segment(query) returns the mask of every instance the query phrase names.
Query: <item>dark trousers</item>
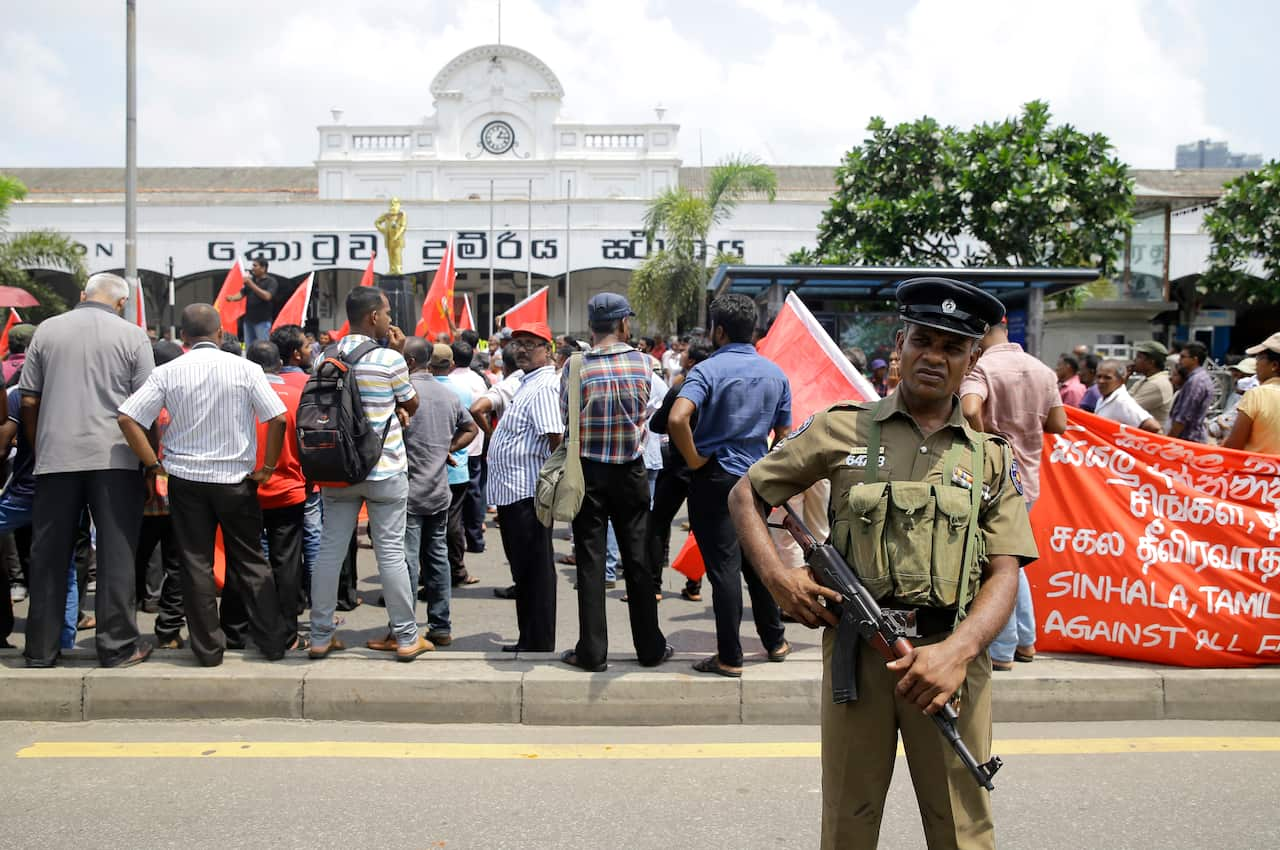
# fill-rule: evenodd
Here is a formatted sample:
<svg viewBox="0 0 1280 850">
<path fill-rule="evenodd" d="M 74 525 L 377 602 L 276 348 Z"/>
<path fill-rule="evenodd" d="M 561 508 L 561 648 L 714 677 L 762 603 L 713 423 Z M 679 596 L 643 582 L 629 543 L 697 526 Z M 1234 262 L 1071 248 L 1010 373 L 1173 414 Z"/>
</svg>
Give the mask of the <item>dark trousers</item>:
<svg viewBox="0 0 1280 850">
<path fill-rule="evenodd" d="M 352 611 L 361 604 L 362 599 L 358 594 L 358 574 L 357 565 L 358 547 L 357 532 L 353 531 L 348 547 L 348 551 L 340 570 L 336 609 L 340 611 Z"/>
<path fill-rule="evenodd" d="M 235 484 L 212 484 L 189 481 L 170 475 L 171 518 L 182 565 L 182 592 L 192 650 L 201 665 L 214 666 L 221 663 L 227 641 L 219 617 L 213 562 L 216 530 L 221 525 L 226 558 L 225 593 L 237 594 L 247 614 L 255 644 L 270 659 L 282 658 L 287 644 L 274 582 L 260 544 L 263 525 L 255 485 L 247 479 Z"/>
<path fill-rule="evenodd" d="M 463 518 L 464 508 L 470 485 L 466 483 L 450 484 L 451 502 L 448 510 L 446 539 L 452 582 L 456 585 L 467 578 L 467 572 L 464 557 L 467 548 L 464 533 L 464 522 Z"/>
<path fill-rule="evenodd" d="M 645 541 L 650 501 L 646 469 L 641 458 L 626 464 L 609 464 L 582 459 L 585 493 L 582 507 L 572 523 L 577 574 L 580 636 L 575 649 L 580 666 L 592 667 L 605 662 L 608 646 L 605 607 L 605 558 L 607 526 L 612 521 L 619 548 L 626 587 L 633 642 L 640 664 L 651 665 L 660 663 L 667 643 L 658 623 L 653 580 L 645 554 Z"/>
<path fill-rule="evenodd" d="M 297 638 L 302 567 L 304 503 L 292 506 L 262 510 L 262 521 L 267 542 L 268 560 L 285 629 L 285 647 L 291 646 Z M 220 621 L 228 646 L 243 647 L 249 631 L 250 621 L 244 602 L 237 587 L 228 582 L 223 591 L 220 613 Z"/>
<path fill-rule="evenodd" d="M 742 582 L 745 578 L 751 601 L 756 629 L 766 649 L 771 651 L 780 648 L 785 638 L 780 609 L 741 550 L 737 533 L 728 512 L 727 501 L 729 492 L 739 479 L 722 468 L 714 460 L 692 474 L 688 496 L 691 527 L 706 566 L 707 577 L 712 589 L 712 601 L 716 624 L 718 655 L 722 664 L 740 667 L 743 656 L 739 633 L 743 613 Z"/>
<path fill-rule="evenodd" d="M 463 502 L 462 513 L 462 523 L 465 535 L 467 552 L 482 553 L 486 547 L 484 538 L 486 511 L 485 489 L 487 477 L 487 461 L 481 456 L 477 455 L 468 457 L 468 466 L 470 479 Z"/>
<path fill-rule="evenodd" d="M 555 649 L 556 597 L 556 580 L 553 562 L 551 532 L 537 519 L 533 498 L 528 498 L 512 504 L 498 507 L 501 538 L 511 569 L 516 589 L 516 605 L 519 634 L 517 645 L 525 651 L 549 652 Z"/>
<path fill-rule="evenodd" d="M 646 534 L 646 557 L 654 578 L 655 592 L 660 593 L 662 588 L 662 573 L 669 563 L 671 528 L 672 522 L 688 495 L 690 473 L 687 467 L 682 464 L 676 468 L 666 467 L 660 472 L 656 481 Z"/>
<path fill-rule="evenodd" d="M 12 534 L 5 534 L 0 537 L 0 548 L 3 552 L 3 556 L 0 560 L 0 648 L 9 647 L 8 638 L 12 633 L 15 621 L 10 593 L 11 585 L 10 579 L 11 573 L 10 565 L 3 562 L 12 557 L 13 561 L 17 561 L 16 545 Z"/>
<path fill-rule="evenodd" d="M 138 599 L 145 598 L 146 575 L 153 552 L 159 546 L 163 570 L 158 611 L 155 623 L 155 633 L 159 641 L 163 643 L 179 637 L 185 621 L 181 585 L 181 562 L 170 515 L 143 516 L 135 562 Z"/>
<path fill-rule="evenodd" d="M 33 507 L 33 534 L 29 608 L 24 655 L 33 666 L 51 666 L 57 659 L 66 603 L 68 572 L 84 507 L 88 507 L 96 523 L 98 548 L 95 605 L 97 655 L 102 666 L 114 666 L 129 658 L 136 649 L 135 549 L 142 518 L 145 489 L 140 470 L 97 470 L 81 472 L 38 475 Z"/>
</svg>

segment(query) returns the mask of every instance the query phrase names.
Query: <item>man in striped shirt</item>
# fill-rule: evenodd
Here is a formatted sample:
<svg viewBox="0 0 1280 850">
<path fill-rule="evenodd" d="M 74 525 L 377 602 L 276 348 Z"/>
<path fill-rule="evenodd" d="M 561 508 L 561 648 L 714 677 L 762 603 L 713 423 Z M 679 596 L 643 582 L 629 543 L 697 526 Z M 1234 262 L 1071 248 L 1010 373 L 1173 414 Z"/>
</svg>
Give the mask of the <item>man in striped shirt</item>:
<svg viewBox="0 0 1280 850">
<path fill-rule="evenodd" d="M 388 347 L 373 350 L 352 367 L 367 419 L 375 433 L 386 434 L 380 459 L 364 481 L 347 487 L 322 487 L 324 523 L 320 550 L 312 580 L 312 643 L 310 657 L 319 659 L 344 646 L 333 634 L 339 575 L 362 504 L 367 506 L 370 529 L 390 625 L 398 646 L 396 660 L 411 661 L 435 646 L 420 635 L 414 617 L 414 593 L 404 555 L 404 540 L 408 492 L 407 463 L 402 424 L 418 410 L 418 397 L 409 380 L 408 368 L 402 353 L 406 338 L 401 330 L 392 325 L 389 301 L 380 289 L 357 286 L 346 298 L 346 310 L 351 330 L 333 349 L 332 357 L 348 354 L 369 340 L 388 340 Z"/>
<path fill-rule="evenodd" d="M 592 672 L 605 670 L 608 644 L 605 605 L 606 528 L 612 520 L 621 553 L 634 644 L 641 665 L 655 666 L 670 657 L 670 649 L 657 621 L 657 605 L 644 544 L 650 497 L 644 454 L 653 359 L 629 345 L 633 313 L 625 296 L 604 291 L 588 302 L 588 316 L 594 347 L 584 355 L 581 370 L 580 451 L 585 487 L 584 503 L 573 523 L 575 559 L 577 566 L 580 635 L 576 647 L 560 656 L 565 663 Z M 568 420 L 570 367 L 566 365 L 561 383 L 560 408 Z"/>
<path fill-rule="evenodd" d="M 269 386 L 260 367 L 219 349 L 222 334 L 220 314 L 209 304 L 191 304 L 182 312 L 182 337 L 190 352 L 153 371 L 141 388 L 120 405 L 118 423 L 130 447 L 144 465 L 150 491 L 159 472 L 168 472 L 171 518 L 184 573 L 184 605 L 192 649 L 202 666 L 220 665 L 227 643 L 219 618 L 213 564 L 216 530 L 221 525 L 227 560 L 227 585 L 236 588 L 247 612 L 255 645 L 270 661 L 283 657 L 288 644 L 271 572 L 261 549 L 262 517 L 257 496 L 258 486 L 271 479 L 282 449 L 286 425 L 286 407 Z M 159 462 L 146 432 L 164 408 L 171 417 L 163 437 L 164 463 Z M 262 466 L 257 467 L 257 419 L 268 424 Z"/>
<path fill-rule="evenodd" d="M 534 322 L 516 329 L 508 345 L 515 349 L 516 364 L 525 375 L 493 433 L 488 452 L 488 500 L 497 506 L 502 543 L 515 581 L 519 637 L 516 644 L 502 647 L 506 651 L 553 651 L 555 640 L 556 589 L 550 530 L 538 520 L 534 505 L 537 477 L 542 465 L 563 439 L 564 423 L 559 402 L 559 378 L 551 361 L 552 333 L 544 322 Z"/>
</svg>

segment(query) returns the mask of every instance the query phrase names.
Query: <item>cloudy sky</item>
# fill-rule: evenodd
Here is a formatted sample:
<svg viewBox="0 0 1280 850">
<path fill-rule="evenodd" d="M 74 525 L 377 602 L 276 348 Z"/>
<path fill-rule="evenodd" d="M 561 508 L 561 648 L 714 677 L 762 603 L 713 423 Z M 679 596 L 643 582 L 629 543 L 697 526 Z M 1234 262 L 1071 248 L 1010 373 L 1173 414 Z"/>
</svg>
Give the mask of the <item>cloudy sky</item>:
<svg viewBox="0 0 1280 850">
<path fill-rule="evenodd" d="M 1273 86 L 1280 77 L 1280 5 L 1269 0 L 1076 0 L 1070 3 L 985 0 L 504 0 L 501 41 L 529 50 L 551 65 L 566 89 L 565 117 L 586 121 L 647 121 L 660 101 L 680 125 L 685 162 L 712 161 L 726 153 L 751 152 L 774 164 L 831 164 L 862 137 L 870 115 L 905 121 L 926 114 L 960 127 L 1013 114 L 1026 99 L 1048 99 L 1058 120 L 1109 135 L 1122 158 L 1137 167 L 1172 168 L 1175 144 L 1206 137 L 1229 140 L 1233 150 L 1280 157 L 1280 114 Z M 308 165 L 316 155 L 315 125 L 329 121 L 329 108 L 343 107 L 347 123 L 412 123 L 432 111 L 428 82 L 458 52 L 497 40 L 498 0 L 217 0 L 139 0 L 139 158 L 141 165 Z M 124 0 L 6 0 L 0 37 L 0 166 L 122 165 L 124 157 Z"/>
</svg>

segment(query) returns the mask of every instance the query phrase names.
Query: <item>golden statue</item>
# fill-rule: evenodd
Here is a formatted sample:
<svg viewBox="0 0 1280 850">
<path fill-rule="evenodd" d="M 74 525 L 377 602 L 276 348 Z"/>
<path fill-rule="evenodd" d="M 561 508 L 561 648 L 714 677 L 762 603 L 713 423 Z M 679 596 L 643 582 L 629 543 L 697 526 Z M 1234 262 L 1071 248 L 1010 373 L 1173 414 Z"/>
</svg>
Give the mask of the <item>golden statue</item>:
<svg viewBox="0 0 1280 850">
<path fill-rule="evenodd" d="M 389 210 L 377 218 L 374 224 L 376 229 L 383 235 L 388 259 L 390 275 L 402 275 L 402 257 L 407 226 L 407 216 L 400 208 L 399 198 L 392 197 Z"/>
</svg>

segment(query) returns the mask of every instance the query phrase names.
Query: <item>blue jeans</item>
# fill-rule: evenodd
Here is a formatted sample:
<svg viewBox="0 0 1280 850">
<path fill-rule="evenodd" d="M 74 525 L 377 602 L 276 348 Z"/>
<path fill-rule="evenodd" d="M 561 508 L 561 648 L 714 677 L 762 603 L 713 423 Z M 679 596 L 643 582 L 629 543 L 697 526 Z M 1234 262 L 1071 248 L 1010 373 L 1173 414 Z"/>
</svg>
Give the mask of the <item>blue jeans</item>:
<svg viewBox="0 0 1280 850">
<path fill-rule="evenodd" d="M 303 548 L 303 574 L 301 578 L 301 587 L 309 588 L 320 546 L 323 518 L 323 501 L 319 488 L 308 494 L 304 505 Z"/>
<path fill-rule="evenodd" d="M 322 488 L 324 517 L 320 550 L 312 577 L 312 602 L 311 617 L 313 645 L 322 646 L 329 643 L 334 631 L 333 617 L 336 606 L 339 577 L 352 535 L 355 530 L 361 505 L 367 505 L 370 530 L 391 628 L 400 646 L 412 646 L 419 636 L 414 613 L 414 589 L 411 585 L 404 550 L 408 485 L 406 473 L 402 472 L 391 478 L 377 481 L 366 481 L 344 488 Z"/>
<path fill-rule="evenodd" d="M 245 336 L 244 343 L 245 351 L 254 341 L 264 340 L 269 341 L 272 322 L 268 321 L 252 322 L 245 321 L 243 327 Z"/>
<path fill-rule="evenodd" d="M 79 613 L 79 598 L 76 562 L 73 554 L 69 565 L 68 586 L 63 625 L 60 634 L 60 648 L 69 649 L 75 646 Z M 5 492 L 0 498 L 0 536 L 32 525 L 33 503 L 29 498 L 16 498 Z"/>
<path fill-rule="evenodd" d="M 447 544 L 448 508 L 431 515 L 407 514 L 405 527 L 404 546 L 411 586 L 416 589 L 419 579 L 420 557 L 421 547 L 426 546 L 426 562 L 431 566 L 423 582 L 427 597 L 428 633 L 451 634 L 451 573 Z"/>
<path fill-rule="evenodd" d="M 617 567 L 620 560 L 620 550 L 611 520 L 607 527 L 606 544 L 605 577 L 607 581 L 617 581 Z M 652 503 L 659 470 L 648 468 L 647 473 L 650 496 L 650 508 L 652 508 Z"/>
<path fill-rule="evenodd" d="M 1036 640 L 1036 628 L 1034 610 L 1030 588 L 1024 570 L 1018 569 L 1018 585 L 1015 606 L 1008 621 L 990 645 L 988 650 L 992 661 L 1012 663 L 1016 647 L 1033 647 Z"/>
</svg>

